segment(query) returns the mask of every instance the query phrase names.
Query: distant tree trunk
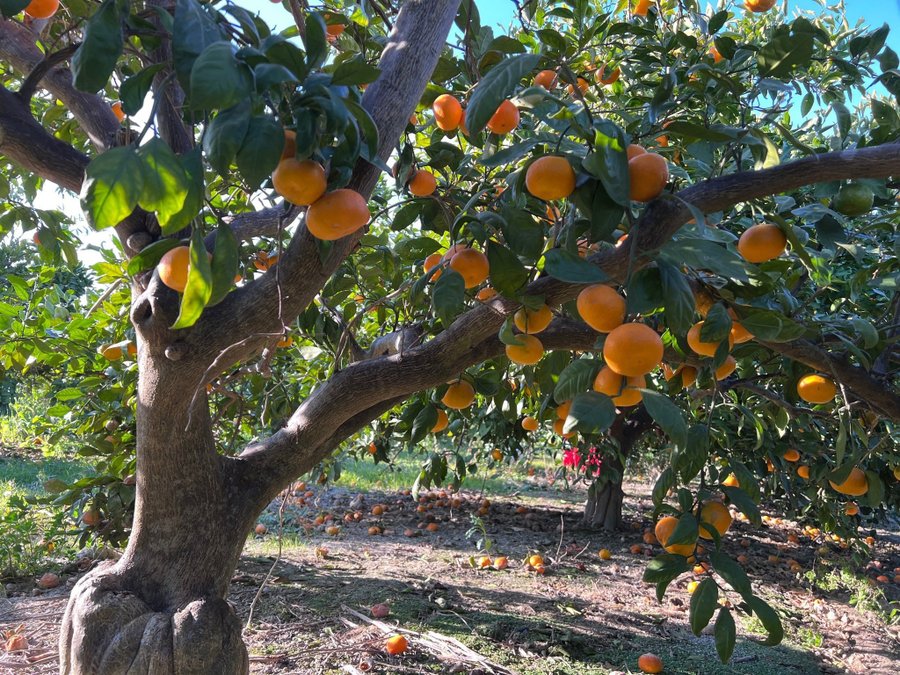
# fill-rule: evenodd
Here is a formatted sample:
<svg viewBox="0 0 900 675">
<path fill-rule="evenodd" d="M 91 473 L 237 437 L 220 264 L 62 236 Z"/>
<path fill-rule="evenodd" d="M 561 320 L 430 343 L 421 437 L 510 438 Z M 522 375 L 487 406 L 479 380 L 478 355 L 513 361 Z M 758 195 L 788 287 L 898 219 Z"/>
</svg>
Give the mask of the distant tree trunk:
<svg viewBox="0 0 900 675">
<path fill-rule="evenodd" d="M 627 418 L 623 415 L 619 416 L 610 429 L 611 438 L 618 443 L 618 449 L 604 457 L 603 469 L 604 479 L 596 481 L 590 486 L 583 513 L 583 524 L 588 528 L 615 531 L 621 527 L 624 492 L 622 485 L 624 474 L 624 464 L 634 446 L 645 432 L 652 428 L 654 422 L 644 407 L 640 406 Z"/>
</svg>

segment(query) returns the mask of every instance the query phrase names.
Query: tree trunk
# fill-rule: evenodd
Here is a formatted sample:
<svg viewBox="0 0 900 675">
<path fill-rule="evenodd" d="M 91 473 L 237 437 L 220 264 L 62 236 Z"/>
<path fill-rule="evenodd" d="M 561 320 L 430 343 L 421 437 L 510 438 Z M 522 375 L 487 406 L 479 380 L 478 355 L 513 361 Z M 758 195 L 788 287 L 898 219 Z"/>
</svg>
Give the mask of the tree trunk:
<svg viewBox="0 0 900 675">
<path fill-rule="evenodd" d="M 622 486 L 622 482 L 620 476 L 609 480 L 600 485 L 596 482 L 589 488 L 587 500 L 584 507 L 583 524 L 589 528 L 613 531 L 618 530 L 622 523 L 622 512 L 624 492 Z"/>
<path fill-rule="evenodd" d="M 248 534 L 262 505 L 250 503 L 246 489 L 235 481 L 235 460 L 220 456 L 216 451 L 205 393 L 201 391 L 192 410 L 190 404 L 193 394 L 192 369 L 173 362 L 141 341 L 137 421 L 137 489 L 133 529 L 122 559 L 91 571 L 75 585 L 64 616 L 60 644 L 61 673 L 70 674 L 241 675 L 249 672 L 248 654 L 241 638 L 241 623 L 226 600 L 230 579 Z"/>
</svg>

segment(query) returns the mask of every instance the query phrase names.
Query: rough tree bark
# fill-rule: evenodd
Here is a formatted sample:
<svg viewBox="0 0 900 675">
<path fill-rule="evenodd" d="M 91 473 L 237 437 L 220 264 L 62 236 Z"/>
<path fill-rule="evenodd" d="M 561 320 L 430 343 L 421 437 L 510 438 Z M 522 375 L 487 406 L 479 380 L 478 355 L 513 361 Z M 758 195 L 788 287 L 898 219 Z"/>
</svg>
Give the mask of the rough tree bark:
<svg viewBox="0 0 900 675">
<path fill-rule="evenodd" d="M 590 486 L 584 507 L 582 523 L 586 528 L 614 531 L 622 526 L 622 511 L 624 495 L 623 484 L 625 464 L 635 446 L 642 436 L 654 426 L 653 420 L 642 404 L 627 417 L 620 415 L 610 429 L 610 438 L 618 446 L 604 456 L 602 473 L 605 477 L 597 480 Z"/>
</svg>

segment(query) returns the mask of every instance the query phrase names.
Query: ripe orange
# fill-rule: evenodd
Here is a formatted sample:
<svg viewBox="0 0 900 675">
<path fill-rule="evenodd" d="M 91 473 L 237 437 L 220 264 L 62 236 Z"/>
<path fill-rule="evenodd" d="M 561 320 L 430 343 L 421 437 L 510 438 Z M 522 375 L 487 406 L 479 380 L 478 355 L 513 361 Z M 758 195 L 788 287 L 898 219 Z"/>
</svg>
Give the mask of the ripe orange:
<svg viewBox="0 0 900 675">
<path fill-rule="evenodd" d="M 626 312 L 626 303 L 623 297 L 608 285 L 596 284 L 584 288 L 579 294 L 576 301 L 576 307 L 579 315 L 593 329 L 602 333 L 608 333 L 624 323 Z"/>
<path fill-rule="evenodd" d="M 606 70 L 608 64 L 603 64 L 595 73 L 595 79 L 598 84 L 605 85 L 610 85 L 614 83 L 619 79 L 621 72 L 618 67 L 611 69 L 608 73 Z"/>
<path fill-rule="evenodd" d="M 507 556 L 499 556 L 493 560 L 493 567 L 498 570 L 505 570 L 508 566 L 508 560 Z"/>
<path fill-rule="evenodd" d="M 543 346 L 539 339 L 530 334 L 525 334 L 516 336 L 521 344 L 517 345 L 505 345 L 505 352 L 508 358 L 513 362 L 520 365 L 533 365 L 539 362 L 544 353 Z"/>
<path fill-rule="evenodd" d="M 687 334 L 687 341 L 690 348 L 697 354 L 710 357 L 714 356 L 721 342 L 710 342 L 702 341 L 700 337 L 701 332 L 704 321 L 699 321 L 690 328 Z M 734 345 L 733 336 L 729 335 L 728 339 L 729 345 L 729 351 Z"/>
<path fill-rule="evenodd" d="M 686 589 L 689 594 L 692 594 L 696 589 L 699 585 L 699 582 L 695 581 L 690 581 L 687 585 Z"/>
<path fill-rule="evenodd" d="M 664 376 L 667 381 L 671 380 L 674 376 L 680 376 L 681 378 L 683 388 L 687 388 L 695 383 L 698 375 L 698 371 L 695 367 L 687 365 L 682 365 L 673 371 L 667 364 L 663 364 L 663 370 Z"/>
<path fill-rule="evenodd" d="M 441 409 L 437 409 L 437 420 L 435 424 L 430 431 L 433 433 L 438 433 L 446 429 L 449 424 L 449 419 L 447 413 Z"/>
<path fill-rule="evenodd" d="M 289 335 L 286 335 L 277 342 L 276 346 L 280 348 L 286 348 L 292 346 L 293 342 L 293 337 Z"/>
<path fill-rule="evenodd" d="M 337 240 L 354 233 L 368 223 L 370 215 L 367 203 L 363 196 L 354 190 L 343 188 L 325 194 L 309 207 L 306 217 L 306 224 L 309 231 L 312 235 L 322 240 Z"/>
<path fill-rule="evenodd" d="M 522 428 L 527 431 L 536 431 L 539 427 L 539 421 L 535 418 L 531 416 L 527 416 L 522 419 L 521 424 Z"/>
<path fill-rule="evenodd" d="M 658 154 L 646 152 L 630 159 L 628 163 L 630 182 L 630 199 L 641 202 L 647 202 L 659 197 L 669 180 L 669 174 L 668 165 L 664 157 Z"/>
<path fill-rule="evenodd" d="M 722 482 L 723 485 L 731 487 L 739 487 L 740 485 L 738 480 L 735 475 L 736 474 L 730 473 Z"/>
<path fill-rule="evenodd" d="M 743 325 L 736 321 L 733 321 L 732 325 L 731 334 L 732 339 L 735 344 L 742 344 L 752 340 L 754 336 Z"/>
<path fill-rule="evenodd" d="M 554 433 L 555 433 L 567 439 L 572 437 L 575 435 L 575 431 L 564 432 L 565 418 L 554 420 L 553 427 Z"/>
<path fill-rule="evenodd" d="M 459 101 L 453 96 L 449 94 L 442 94 L 435 99 L 432 106 L 435 119 L 435 123 L 442 131 L 451 131 L 458 128 L 463 117 L 463 110 Z"/>
<path fill-rule="evenodd" d="M 689 556 L 693 553 L 696 546 L 695 543 L 667 545 L 667 541 L 675 529 L 678 523 L 678 518 L 671 516 L 665 516 L 656 523 L 654 533 L 660 543 L 667 552 L 685 556 Z"/>
<path fill-rule="evenodd" d="M 260 535 L 265 535 L 267 531 L 267 527 L 263 524 L 262 523 L 258 523 L 255 527 L 255 534 Z"/>
<path fill-rule="evenodd" d="M 518 310 L 514 316 L 514 322 L 517 328 L 523 333 L 536 334 L 541 332 L 547 328 L 553 319 L 553 314 L 548 306 L 545 304 L 536 310 L 532 310 L 525 308 Z"/>
<path fill-rule="evenodd" d="M 638 660 L 638 667 L 642 672 L 654 674 L 662 672 L 664 666 L 661 658 L 654 654 L 650 653 L 647 653 L 640 656 Z M 640 0 L 642 3 L 644 0 Z"/>
<path fill-rule="evenodd" d="M 848 502 L 845 507 L 845 514 L 849 516 L 853 516 L 858 515 L 859 511 L 858 505 L 854 502 Z"/>
<path fill-rule="evenodd" d="M 601 560 L 610 560 L 612 556 L 612 554 L 609 550 L 604 548 L 599 551 L 598 556 L 599 556 Z"/>
<path fill-rule="evenodd" d="M 576 78 L 577 85 L 582 95 L 586 93 L 590 87 L 590 82 L 586 79 L 580 76 Z M 566 88 L 569 95 L 574 96 L 575 94 L 575 89 L 572 84 L 568 84 Z"/>
<path fill-rule="evenodd" d="M 475 287 L 487 279 L 489 272 L 489 263 L 487 257 L 482 253 L 474 249 L 466 248 L 453 255 L 449 262 L 450 267 L 460 274 L 463 278 L 466 289 Z"/>
<path fill-rule="evenodd" d="M 721 365 L 715 370 L 715 377 L 717 381 L 723 380 L 730 376 L 736 369 L 736 361 L 734 357 L 730 355 L 728 355 Z"/>
<path fill-rule="evenodd" d="M 741 236 L 737 244 L 738 252 L 750 263 L 762 263 L 778 257 L 784 252 L 787 242 L 785 234 L 776 225 L 765 223 L 750 226 Z"/>
<path fill-rule="evenodd" d="M 643 17 L 647 16 L 649 8 L 651 5 L 653 0 L 637 0 L 635 7 L 633 11 L 634 15 Z M 658 671 L 645 671 L 648 672 L 660 672 Z"/>
<path fill-rule="evenodd" d="M 328 24 L 326 27 L 326 38 L 329 43 L 333 43 L 344 31 L 347 25 L 343 24 L 335 23 L 337 24 Z"/>
<path fill-rule="evenodd" d="M 461 380 L 458 382 L 454 383 L 449 386 L 442 399 L 442 403 L 446 406 L 453 409 L 464 409 L 471 405 L 475 397 L 475 392 L 473 387 L 467 380 Z"/>
<path fill-rule="evenodd" d="M 385 651 L 392 656 L 404 653 L 408 648 L 408 641 L 403 635 L 394 635 L 387 639 L 385 646 Z"/>
<path fill-rule="evenodd" d="M 641 146 L 637 144 L 629 144 L 626 149 L 626 156 L 629 161 L 637 156 L 642 155 L 647 153 L 646 149 Z"/>
<path fill-rule="evenodd" d="M 662 359 L 664 348 L 659 334 L 647 325 L 640 323 L 625 323 L 612 330 L 608 335 L 603 347 L 603 358 L 607 365 L 618 374 L 629 377 L 644 376 L 658 366 Z"/>
<path fill-rule="evenodd" d="M 786 450 L 783 456 L 784 460 L 790 462 L 797 462 L 800 458 L 800 454 L 798 450 L 794 448 L 790 448 Z"/>
<path fill-rule="evenodd" d="M 126 115 L 123 110 L 121 101 L 116 101 L 111 105 L 111 109 L 113 113 L 119 122 L 124 122 Z"/>
<path fill-rule="evenodd" d="M 475 299 L 482 302 L 486 302 L 497 295 L 497 291 L 493 288 L 488 286 L 481 289 L 475 294 Z"/>
<path fill-rule="evenodd" d="M 296 132 L 292 130 L 286 129 L 284 130 L 285 138 L 285 142 L 283 150 L 282 149 L 281 159 L 292 158 L 296 156 Z"/>
<path fill-rule="evenodd" d="M 415 196 L 422 197 L 428 196 L 432 194 L 436 191 L 437 185 L 435 177 L 432 173 L 423 169 L 415 172 L 409 182 L 408 186 L 410 193 Z"/>
<path fill-rule="evenodd" d="M 532 554 L 527 559 L 527 564 L 533 567 L 537 567 L 544 564 L 544 560 L 542 556 L 538 554 Z"/>
<path fill-rule="evenodd" d="M 720 536 L 724 536 L 732 523 L 733 519 L 728 509 L 721 502 L 715 501 L 707 501 L 702 506 L 700 512 L 700 521 L 709 524 L 718 532 Z M 700 537 L 708 540 L 714 537 L 702 527 L 700 529 Z"/>
<path fill-rule="evenodd" d="M 557 406 L 555 411 L 558 419 L 565 420 L 567 417 L 572 404 L 571 400 L 562 403 Z"/>
<path fill-rule="evenodd" d="M 868 490 L 868 481 L 865 472 L 858 467 L 854 467 L 847 478 L 843 483 L 837 484 L 830 480 L 829 483 L 833 489 L 842 494 L 853 496 L 860 496 L 865 494 Z"/>
<path fill-rule="evenodd" d="M 433 253 L 426 257 L 423 264 L 423 270 L 426 274 L 428 273 L 443 260 L 441 253 Z M 437 270 L 430 278 L 431 281 L 435 281 L 440 278 L 443 270 Z"/>
<path fill-rule="evenodd" d="M 594 381 L 593 388 L 597 392 L 605 394 L 611 398 L 617 407 L 627 407 L 636 405 L 642 401 L 642 395 L 638 388 L 646 387 L 645 376 L 640 376 L 624 378 L 605 365 L 599 372 Z"/>
<path fill-rule="evenodd" d="M 520 117 L 518 108 L 509 100 L 504 100 L 489 120 L 486 127 L 492 132 L 496 134 L 505 134 L 515 129 L 519 125 Z"/>
<path fill-rule="evenodd" d="M 803 479 L 808 480 L 810 475 L 810 469 L 808 465 L 801 465 L 797 467 L 797 473 L 799 477 Z"/>
<path fill-rule="evenodd" d="M 109 361 L 113 361 L 121 359 L 124 354 L 122 348 L 117 345 L 105 345 L 98 348 L 98 353 Z"/>
<path fill-rule="evenodd" d="M 273 185 L 277 193 L 291 203 L 301 206 L 310 206 L 324 194 L 327 187 L 327 176 L 323 167 L 318 163 L 312 160 L 298 160 L 292 156 L 280 161 L 272 175 Z"/>
<path fill-rule="evenodd" d="M 81 522 L 85 525 L 89 527 L 93 527 L 99 524 L 101 519 L 101 514 L 99 510 L 95 509 L 90 509 L 81 514 Z"/>
<path fill-rule="evenodd" d="M 53 16 L 57 11 L 60 4 L 59 0 L 32 0 L 25 9 L 25 14 L 35 19 L 47 19 Z"/>
<path fill-rule="evenodd" d="M 539 158 L 530 164 L 526 173 L 526 188 L 533 196 L 546 201 L 568 198 L 575 189 L 576 175 L 570 163 L 563 157 L 548 155 Z"/>
<path fill-rule="evenodd" d="M 770 10 L 776 4 L 776 0 L 745 0 L 744 6 L 748 11 L 760 13 Z"/>
<path fill-rule="evenodd" d="M 503 457 L 504 457 L 503 452 L 496 448 L 492 450 L 491 455 L 492 459 L 497 462 L 502 461 Z"/>
<path fill-rule="evenodd" d="M 163 255 L 157 266 L 157 270 L 161 282 L 168 287 L 180 293 L 184 291 L 187 282 L 190 265 L 190 254 L 188 246 L 180 246 L 170 250 Z"/>
<path fill-rule="evenodd" d="M 797 384 L 797 392 L 799 397 L 805 401 L 812 404 L 823 404 L 831 402 L 835 397 L 837 392 L 837 388 L 832 380 L 824 376 L 817 374 L 809 374 L 800 378 Z"/>
<path fill-rule="evenodd" d="M 713 59 L 714 63 L 720 63 L 724 58 L 723 56 L 715 45 L 713 45 L 709 48 L 708 53 Z"/>
<path fill-rule="evenodd" d="M 555 71 L 551 70 L 542 70 L 534 77 L 534 85 L 543 87 L 548 90 L 552 89 L 555 85 L 557 81 L 557 75 Z"/>
</svg>

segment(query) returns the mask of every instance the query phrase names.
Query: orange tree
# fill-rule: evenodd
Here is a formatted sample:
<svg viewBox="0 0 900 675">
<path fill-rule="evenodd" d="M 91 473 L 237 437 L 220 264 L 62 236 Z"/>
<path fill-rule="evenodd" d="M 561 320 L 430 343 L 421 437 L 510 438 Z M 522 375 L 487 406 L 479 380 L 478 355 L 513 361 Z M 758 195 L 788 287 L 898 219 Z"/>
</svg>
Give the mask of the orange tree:
<svg viewBox="0 0 900 675">
<path fill-rule="evenodd" d="M 732 519 L 725 502 L 756 521 L 760 478 L 801 458 L 802 472 L 775 471 L 787 496 L 826 513 L 843 493 L 872 508 L 897 501 L 893 425 L 900 416 L 894 349 L 897 325 L 894 187 L 889 178 L 900 173 L 897 55 L 884 45 L 888 29 L 848 28 L 837 14 L 790 18 L 762 1 L 705 15 L 696 2 L 523 2 L 508 36 L 481 25 L 474 2 L 408 0 L 398 12 L 386 3 L 284 4 L 296 25 L 278 34 L 240 3 L 0 0 L 0 152 L 9 162 L 3 230 L 31 229 L 46 260 L 78 254 L 73 216 L 30 207 L 37 189 L 50 182 L 79 195 L 87 223 L 115 234 L 116 249 L 94 268 L 107 291 L 83 314 L 43 335 L 27 293 L 2 313 L 4 333 L 24 337 L 1 348 L 4 368 L 28 368 L 36 361 L 86 377 L 59 391 L 49 412 L 103 439 L 91 448 L 104 473 L 97 481 L 57 487 L 86 527 L 129 540 L 121 558 L 82 577 L 72 591 L 61 635 L 62 672 L 247 672 L 239 623 L 225 599 L 232 570 L 260 511 L 296 477 L 322 465 L 346 442 L 367 445 L 378 459 L 433 432 L 503 441 L 511 457 L 543 419 L 572 444 L 569 461 L 596 476 L 587 513 L 591 522 L 616 525 L 621 498 L 617 483 L 628 453 L 640 443 L 656 447 L 668 464 L 654 491 L 665 553 L 649 564 L 646 577 L 662 594 L 705 538 L 712 570 L 691 598 L 691 626 L 697 633 L 714 617 L 720 654 L 727 660 L 734 643 L 733 607 L 716 602 L 730 594 L 780 640 L 779 617 L 752 592 L 745 573 L 718 546 Z M 459 451 L 433 454 L 422 480 L 469 472 L 472 459 Z M 62 364 L 55 339 L 69 330 L 77 358 Z M 99 357 L 82 349 L 93 334 L 105 336 Z"/>
</svg>

